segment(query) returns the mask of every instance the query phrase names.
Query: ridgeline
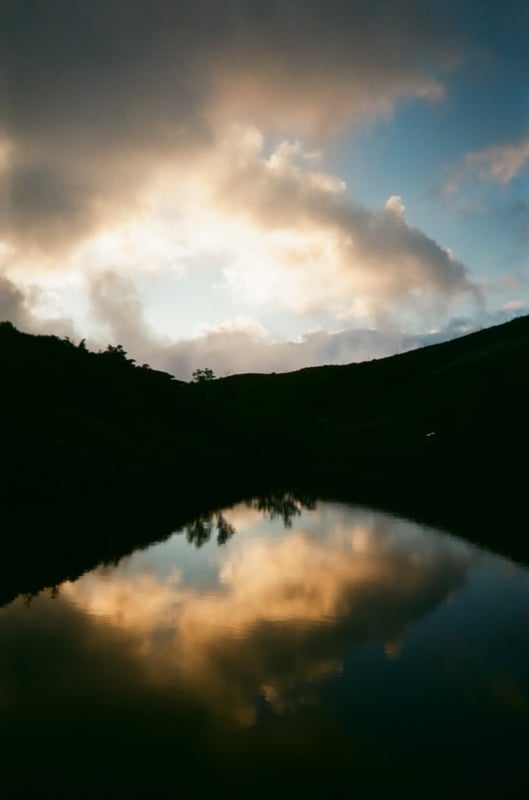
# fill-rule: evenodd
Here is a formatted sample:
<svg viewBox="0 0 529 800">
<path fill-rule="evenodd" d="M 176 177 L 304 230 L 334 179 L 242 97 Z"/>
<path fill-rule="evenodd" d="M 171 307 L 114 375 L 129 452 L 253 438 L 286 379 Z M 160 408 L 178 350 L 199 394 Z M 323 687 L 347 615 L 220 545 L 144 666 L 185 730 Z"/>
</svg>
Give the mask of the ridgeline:
<svg viewBox="0 0 529 800">
<path fill-rule="evenodd" d="M 187 384 L 149 367 L 136 365 L 119 345 L 97 354 L 57 336 L 34 336 L 17 331 L 9 322 L 0 323 L 1 487 L 6 535 L 2 546 L 20 551 L 22 541 L 54 550 L 102 548 L 110 556 L 172 532 L 175 522 L 244 497 L 283 487 L 385 507 L 434 524 L 443 524 L 526 559 L 529 549 L 518 521 L 522 519 L 529 440 L 529 316 L 502 325 L 400 355 L 358 364 L 309 368 L 282 374 L 245 374 Z"/>
<path fill-rule="evenodd" d="M 424 466 L 433 460 L 484 467 L 501 474 L 507 461 L 523 453 L 529 440 L 529 317 L 523 317 L 504 324 L 442 343 L 394 356 L 357 364 L 315 367 L 278 375 L 236 375 L 194 387 L 198 397 L 230 413 L 236 413 L 255 429 L 266 423 L 287 441 L 291 437 L 304 444 L 306 455 L 324 459 L 328 465 L 369 466 L 382 471 L 392 464 Z"/>
</svg>

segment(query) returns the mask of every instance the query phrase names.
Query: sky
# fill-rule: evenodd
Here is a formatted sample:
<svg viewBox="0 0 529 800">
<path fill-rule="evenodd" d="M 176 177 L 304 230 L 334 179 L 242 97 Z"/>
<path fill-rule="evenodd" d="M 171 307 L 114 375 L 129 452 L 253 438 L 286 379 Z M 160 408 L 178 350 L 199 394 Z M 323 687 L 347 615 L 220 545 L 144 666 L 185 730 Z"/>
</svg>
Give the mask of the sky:
<svg viewBox="0 0 529 800">
<path fill-rule="evenodd" d="M 0 316 L 26 331 L 84 339 L 93 350 L 120 343 L 132 358 L 187 380 L 195 369 L 209 367 L 219 376 L 245 371 L 280 371 L 327 363 L 348 363 L 387 355 L 491 325 L 529 311 L 529 5 L 519 0 L 400 0 L 37 0 L 0 0 Z"/>
</svg>

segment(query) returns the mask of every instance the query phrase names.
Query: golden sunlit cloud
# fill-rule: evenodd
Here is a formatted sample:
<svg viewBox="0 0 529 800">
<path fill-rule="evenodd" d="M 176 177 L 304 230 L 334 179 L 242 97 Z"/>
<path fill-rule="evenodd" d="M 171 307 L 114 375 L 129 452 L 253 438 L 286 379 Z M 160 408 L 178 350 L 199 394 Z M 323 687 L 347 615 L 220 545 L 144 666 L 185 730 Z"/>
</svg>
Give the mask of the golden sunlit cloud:
<svg viewBox="0 0 529 800">
<path fill-rule="evenodd" d="M 368 125 L 395 123 L 404 102 L 437 103 L 440 114 L 453 70 L 462 64 L 462 43 L 443 10 L 411 2 L 398 7 L 388 0 L 373 6 L 333 0 L 331 13 L 321 0 L 264 4 L 258 0 L 173 4 L 138 0 L 130 10 L 111 0 L 93 9 L 59 0 L 51 39 L 47 11 L 39 6 L 28 16 L 17 3 L 9 4 L 5 53 L 6 101 L 0 109 L 0 233 L 3 306 L 14 321 L 32 331 L 66 331 L 97 349 L 119 340 L 136 359 L 189 376 L 192 359 L 213 350 L 217 369 L 303 367 L 300 343 L 312 364 L 332 350 L 334 363 L 388 352 L 377 345 L 347 347 L 335 334 L 353 329 L 384 331 L 443 329 L 449 320 L 482 314 L 482 293 L 456 250 L 413 226 L 414 202 L 405 171 L 394 186 L 371 192 L 373 208 L 359 202 L 366 185 L 354 184 L 355 141 L 361 145 Z M 526 157 L 523 142 L 468 154 L 469 167 L 503 183 L 519 172 Z M 241 359 L 249 339 L 257 364 Z M 149 19 L 149 36 L 137 36 L 144 19 Z M 346 135 L 349 156 L 342 158 Z"/>
<path fill-rule="evenodd" d="M 390 314 L 395 305 L 418 313 L 418 296 L 423 317 L 455 300 L 476 301 L 480 295 L 461 264 L 445 249 L 406 222 L 402 197 L 390 196 L 384 209 L 375 212 L 357 205 L 346 195 L 345 181 L 327 172 L 313 168 L 320 155 L 305 149 L 300 141 L 282 141 L 267 154 L 264 134 L 253 126 L 229 125 L 218 137 L 216 146 L 181 168 L 179 164 L 158 171 L 150 185 L 138 199 L 135 215 L 86 239 L 61 263 L 71 279 L 89 276 L 99 285 L 105 274 L 119 272 L 133 287 L 135 277 L 153 272 L 184 277 L 204 264 L 218 264 L 219 289 L 244 306 L 281 308 L 297 315 L 322 313 L 371 325 Z M 35 280 L 32 269 L 23 269 L 13 256 L 4 273 L 20 285 Z"/>
<path fill-rule="evenodd" d="M 441 78 L 459 62 L 459 48 L 452 32 L 419 5 L 397 14 L 389 1 L 376 10 L 339 0 L 334 1 L 332 14 L 318 0 L 305 0 L 301 14 L 293 3 L 269 4 L 265 12 L 261 3 L 205 0 L 192 4 L 171 4 L 141 0 L 124 14 L 122 3 L 107 2 L 94 13 L 87 8 L 60 0 L 51 37 L 47 10 L 37 6 L 29 16 L 15 3 L 10 5 L 5 22 L 10 32 L 2 55 L 13 101 L 6 105 L 0 129 L 6 128 L 18 154 L 10 179 L 10 220 L 3 233 L 12 243 L 52 264 L 51 250 L 61 255 L 84 239 L 137 212 L 137 202 L 158 172 L 176 163 L 185 171 L 186 165 L 215 147 L 219 134 L 232 124 L 252 125 L 271 134 L 320 142 L 358 120 L 390 116 L 396 104 L 406 98 L 437 101 L 445 91 Z M 148 19 L 150 36 L 138 36 L 138 19 Z M 75 39 L 76 48 L 62 46 Z M 55 69 L 60 55 L 61 71 Z"/>
<path fill-rule="evenodd" d="M 169 216 L 167 227 L 175 245 L 167 245 L 160 222 L 154 228 L 162 261 L 154 245 L 150 264 L 159 264 L 173 252 L 189 253 L 202 260 L 216 258 L 229 264 L 223 269 L 226 287 L 244 304 L 277 304 L 298 314 L 320 310 L 358 318 L 384 309 L 395 301 L 415 303 L 413 292 L 419 288 L 425 299 L 431 295 L 437 304 L 458 295 L 473 296 L 476 292 L 462 266 L 441 247 L 405 222 L 403 201 L 395 195 L 386 205 L 392 217 L 356 206 L 345 197 L 345 183 L 333 175 L 313 169 L 300 142 L 281 142 L 268 157 L 264 151 L 264 138 L 257 129 L 234 126 L 223 133 L 216 150 L 187 171 L 184 188 L 170 172 L 158 185 L 158 203 Z M 144 251 L 141 230 L 149 231 L 149 224 L 131 225 L 129 234 L 141 257 Z M 95 250 L 90 261 L 98 263 Z"/>
</svg>

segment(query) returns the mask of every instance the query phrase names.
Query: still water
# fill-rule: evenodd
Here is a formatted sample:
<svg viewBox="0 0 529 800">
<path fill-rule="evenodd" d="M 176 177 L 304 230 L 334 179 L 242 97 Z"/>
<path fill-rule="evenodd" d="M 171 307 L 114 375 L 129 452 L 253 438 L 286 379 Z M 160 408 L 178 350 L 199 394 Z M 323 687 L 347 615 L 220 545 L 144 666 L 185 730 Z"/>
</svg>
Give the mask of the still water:
<svg viewBox="0 0 529 800">
<path fill-rule="evenodd" d="M 508 797 L 519 779 L 525 779 L 529 738 L 529 574 L 523 567 L 438 531 L 368 509 L 340 504 L 303 502 L 288 496 L 255 500 L 200 519 L 171 538 L 32 598 L 22 597 L 0 610 L 0 787 L 7 796 L 35 796 L 50 788 L 57 797 L 180 796 L 194 790 L 211 792 L 210 796 L 274 794 L 309 797 L 317 789 L 329 796 L 397 791 L 403 796 L 458 795 L 493 786 Z"/>
</svg>

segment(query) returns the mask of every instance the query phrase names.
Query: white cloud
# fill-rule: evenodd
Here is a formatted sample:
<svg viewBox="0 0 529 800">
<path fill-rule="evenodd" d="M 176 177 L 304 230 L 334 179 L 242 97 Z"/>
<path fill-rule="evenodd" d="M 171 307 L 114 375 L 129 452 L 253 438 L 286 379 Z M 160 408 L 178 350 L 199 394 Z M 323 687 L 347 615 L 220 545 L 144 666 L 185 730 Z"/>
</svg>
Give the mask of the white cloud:
<svg viewBox="0 0 529 800">
<path fill-rule="evenodd" d="M 477 171 L 482 178 L 504 184 L 509 182 L 519 174 L 529 160 L 529 137 L 517 142 L 492 146 L 466 156 L 465 162 L 468 168 Z"/>
<path fill-rule="evenodd" d="M 70 319 L 57 314 L 47 314 L 43 309 L 46 305 L 46 295 L 38 286 L 30 286 L 21 287 L 0 272 L 0 321 L 9 321 L 19 329 L 29 333 L 52 334 L 63 336 L 72 336 L 74 332 L 74 327 Z"/>
<path fill-rule="evenodd" d="M 114 342 L 120 341 L 137 361 L 166 371 L 183 380 L 189 380 L 195 369 L 209 367 L 218 377 L 245 372 L 267 373 L 291 371 L 310 366 L 358 362 L 379 358 L 446 340 L 470 331 L 473 324 L 468 320 L 456 320 L 444 328 L 428 333 L 406 333 L 396 328 L 381 330 L 353 328 L 331 331 L 320 328 L 308 332 L 294 340 L 276 338 L 259 323 L 250 319 L 236 318 L 208 329 L 193 338 L 174 342 L 155 340 L 141 324 L 134 327 L 130 336 L 125 329 L 115 328 Z M 492 320 L 498 322 L 506 318 L 505 313 L 502 318 Z"/>
<path fill-rule="evenodd" d="M 462 265 L 448 250 L 405 221 L 403 199 L 397 195 L 390 197 L 384 210 L 374 211 L 361 206 L 350 199 L 343 181 L 335 176 L 299 163 L 303 154 L 300 144 L 283 143 L 267 158 L 263 151 L 262 139 L 242 137 L 252 143 L 243 151 L 240 134 L 226 136 L 219 151 L 208 164 L 210 198 L 205 199 L 214 207 L 217 218 L 231 219 L 244 228 L 244 247 L 234 250 L 225 274 L 228 287 L 245 302 L 277 304 L 297 313 L 313 313 L 321 310 L 344 317 L 378 319 L 397 307 L 410 309 L 421 315 L 431 314 L 458 297 L 477 300 L 479 293 Z M 229 251 L 231 242 L 237 244 L 236 237 L 228 236 L 225 246 Z"/>
<path fill-rule="evenodd" d="M 464 267 L 451 252 L 408 223 L 404 216 L 404 202 L 398 194 L 390 197 L 383 208 L 374 211 L 353 202 L 342 178 L 316 167 L 317 158 L 298 141 L 283 141 L 267 153 L 264 134 L 253 126 L 227 126 L 214 147 L 183 167 L 178 163 L 163 171 L 139 200 L 136 215 L 85 240 L 63 264 L 70 281 L 89 282 L 92 306 L 82 318 L 72 307 L 72 317 L 92 327 L 101 323 L 102 287 L 107 298 L 104 304 L 107 335 L 119 335 L 126 321 L 130 339 L 135 315 L 120 309 L 120 299 L 140 284 L 138 279 L 151 273 L 198 281 L 202 269 L 208 268 L 210 291 L 218 296 L 218 303 L 237 304 L 241 314 L 254 318 L 268 309 L 280 309 L 296 315 L 311 315 L 369 327 L 408 317 L 438 320 L 452 304 L 480 301 L 479 292 Z M 16 254 L 11 251 L 5 265 L 6 275 L 23 285 L 35 282 L 36 271 L 17 262 Z M 55 278 L 54 289 L 60 294 L 62 277 Z M 40 277 L 51 283 L 49 271 Z M 151 309 L 144 310 L 152 320 Z"/>
<path fill-rule="evenodd" d="M 440 317 L 452 302 L 475 300 L 480 295 L 459 260 L 405 220 L 403 199 L 395 193 L 381 209 L 371 210 L 350 199 L 344 180 L 322 166 L 326 149 L 335 134 L 365 119 L 388 117 L 402 99 L 436 100 L 443 95 L 442 76 L 458 63 L 455 36 L 434 12 L 415 2 L 396 9 L 390 0 L 374 6 L 332 0 L 332 9 L 318 0 L 273 3 L 202 0 L 188 5 L 141 0 L 124 16 L 121 3 L 108 0 L 93 15 L 88 6 L 57 0 L 59 10 L 52 34 L 41 36 L 48 14 L 39 7 L 29 16 L 14 3 L 9 14 L 9 46 L 4 55 L 12 85 L 8 120 L 0 120 L 0 161 L 9 172 L 0 232 L 12 248 L 5 272 L 35 311 L 30 288 L 48 286 L 62 315 L 67 307 L 81 335 L 117 340 L 133 351 L 167 352 L 169 342 L 157 340 L 144 321 L 155 316 L 136 295 L 141 276 L 149 272 L 195 278 L 202 268 L 220 298 L 252 320 L 270 308 L 370 327 L 407 314 Z M 206 332 L 202 338 L 212 342 L 244 335 L 261 344 L 267 333 L 239 326 Z M 137 36 L 141 15 L 149 16 L 150 36 Z M 68 289 L 62 290 L 61 275 L 68 275 Z M 259 363 L 272 363 L 256 352 Z"/>
<path fill-rule="evenodd" d="M 404 217 L 405 211 L 405 207 L 401 197 L 398 195 L 391 195 L 388 199 L 385 204 L 385 209 L 396 215 L 398 217 Z"/>
<path fill-rule="evenodd" d="M 467 153 L 461 166 L 454 172 L 445 185 L 445 191 L 449 194 L 456 192 L 468 179 L 477 178 L 482 181 L 506 185 L 519 175 L 529 162 L 529 136 L 517 141 L 492 145 L 478 151 Z"/>
<path fill-rule="evenodd" d="M 397 332 L 382 333 L 372 330 L 350 330 L 331 332 L 320 329 L 309 332 L 293 341 L 278 340 L 251 323 L 247 325 L 222 325 L 194 339 L 177 342 L 151 355 L 151 364 L 156 359 L 165 369 L 179 377 L 188 380 L 196 367 L 210 367 L 219 376 L 244 372 L 276 372 L 289 371 L 322 364 L 348 363 L 387 355 L 403 347 L 404 336 Z"/>
</svg>

